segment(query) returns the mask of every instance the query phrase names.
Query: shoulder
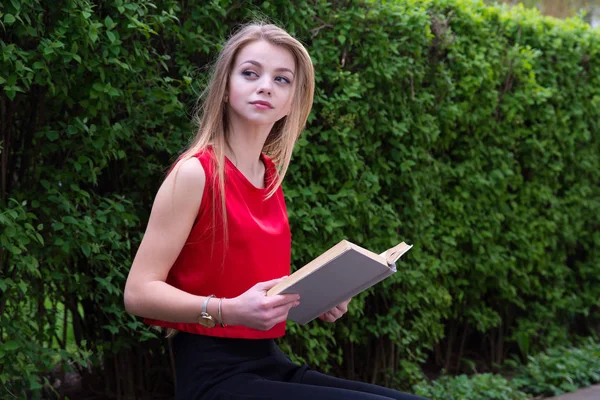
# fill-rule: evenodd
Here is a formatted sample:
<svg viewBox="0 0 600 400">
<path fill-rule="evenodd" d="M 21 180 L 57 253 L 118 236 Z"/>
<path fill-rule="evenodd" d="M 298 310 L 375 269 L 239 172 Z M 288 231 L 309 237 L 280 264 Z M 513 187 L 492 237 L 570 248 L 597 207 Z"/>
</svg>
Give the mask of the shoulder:
<svg viewBox="0 0 600 400">
<path fill-rule="evenodd" d="M 196 217 L 204 195 L 205 179 L 204 169 L 197 158 L 193 157 L 178 161 L 160 186 L 154 200 L 147 230 L 154 230 L 165 233 L 170 232 L 166 237 L 175 236 L 181 234 L 180 228 L 184 227 L 185 235 L 187 235 Z"/>
<path fill-rule="evenodd" d="M 171 190 L 172 196 L 177 197 L 201 199 L 206 181 L 206 174 L 203 166 L 197 157 L 192 157 L 186 160 L 183 160 L 178 163 L 167 177 L 163 185 Z"/>
<path fill-rule="evenodd" d="M 192 155 L 188 155 L 186 159 L 182 160 L 181 158 L 173 165 L 167 177 L 176 182 L 192 183 L 200 181 L 204 182 L 207 175 L 210 175 L 210 171 L 214 155 L 211 147 L 201 149 Z"/>
<path fill-rule="evenodd" d="M 183 161 L 182 160 L 179 170 L 179 172 L 183 180 L 189 181 L 190 180 L 205 179 L 205 173 L 204 169 L 198 157 L 192 157 L 188 159 Z"/>
</svg>

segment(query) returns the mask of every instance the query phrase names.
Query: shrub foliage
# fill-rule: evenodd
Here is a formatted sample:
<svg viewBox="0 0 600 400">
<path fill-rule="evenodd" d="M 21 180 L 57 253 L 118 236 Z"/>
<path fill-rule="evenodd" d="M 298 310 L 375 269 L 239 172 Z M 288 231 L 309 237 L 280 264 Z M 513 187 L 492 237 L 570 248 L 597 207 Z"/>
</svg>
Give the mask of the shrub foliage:
<svg viewBox="0 0 600 400">
<path fill-rule="evenodd" d="M 413 383 L 420 378 L 420 366 L 428 359 L 448 371 L 463 369 L 466 358 L 491 367 L 512 352 L 524 357 L 551 345 L 565 343 L 570 333 L 587 334 L 598 321 L 600 281 L 600 35 L 577 19 L 560 22 L 521 8 L 486 7 L 482 2 L 462 0 L 332 1 L 307 0 L 292 2 L 213 0 L 208 2 L 100 0 L 11 0 L 0 3 L 0 86 L 1 173 L 0 202 L 0 382 L 16 396 L 56 384 L 71 369 L 77 369 L 87 383 L 101 382 L 106 397 L 170 390 L 168 358 L 154 334 L 122 309 L 122 287 L 133 256 L 141 238 L 153 197 L 166 168 L 193 134 L 189 115 L 206 79 L 208 66 L 235 25 L 262 17 L 282 25 L 307 44 L 317 71 L 317 96 L 307 129 L 299 142 L 284 186 L 293 234 L 293 264 L 296 268 L 343 238 L 381 251 L 402 239 L 415 245 L 395 276 L 352 301 L 348 316 L 334 325 L 289 326 L 289 335 L 281 345 L 296 358 L 341 376 L 392 385 Z"/>
<path fill-rule="evenodd" d="M 519 390 L 515 384 L 501 376 L 487 373 L 470 376 L 462 375 L 454 377 L 444 376 L 430 384 L 421 383 L 415 386 L 415 393 L 428 399 L 434 400 L 526 400 L 530 397 L 525 393 Z"/>
<path fill-rule="evenodd" d="M 529 356 L 527 364 L 517 369 L 518 376 L 514 379 L 514 384 L 533 395 L 552 396 L 557 396 L 566 392 L 572 392 L 582 387 L 586 387 L 600 382 L 600 343 L 590 341 L 580 347 L 566 347 L 562 346 L 549 349 L 542 353 L 533 356 Z"/>
</svg>

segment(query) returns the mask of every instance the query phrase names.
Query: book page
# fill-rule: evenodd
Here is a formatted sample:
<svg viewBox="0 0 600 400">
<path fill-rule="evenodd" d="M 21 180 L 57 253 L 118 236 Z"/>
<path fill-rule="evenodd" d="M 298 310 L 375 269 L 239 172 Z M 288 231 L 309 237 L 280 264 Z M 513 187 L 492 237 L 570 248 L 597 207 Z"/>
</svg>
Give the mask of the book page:
<svg viewBox="0 0 600 400">
<path fill-rule="evenodd" d="M 401 243 L 394 247 L 381 254 L 386 258 L 386 262 L 390 265 L 395 264 L 396 261 L 404 254 L 414 246 L 409 245 L 402 241 Z"/>
</svg>

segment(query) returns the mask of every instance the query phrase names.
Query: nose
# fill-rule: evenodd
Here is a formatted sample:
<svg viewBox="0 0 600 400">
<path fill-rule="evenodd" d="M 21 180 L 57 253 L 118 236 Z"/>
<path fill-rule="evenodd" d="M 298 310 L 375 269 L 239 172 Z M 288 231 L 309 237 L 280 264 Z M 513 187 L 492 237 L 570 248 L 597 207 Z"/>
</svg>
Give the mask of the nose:
<svg viewBox="0 0 600 400">
<path fill-rule="evenodd" d="M 258 88 L 258 93 L 263 94 L 267 94 L 265 95 L 271 96 L 272 92 L 273 83 L 271 78 L 267 76 L 264 76 L 261 80 L 261 81 Z"/>
</svg>

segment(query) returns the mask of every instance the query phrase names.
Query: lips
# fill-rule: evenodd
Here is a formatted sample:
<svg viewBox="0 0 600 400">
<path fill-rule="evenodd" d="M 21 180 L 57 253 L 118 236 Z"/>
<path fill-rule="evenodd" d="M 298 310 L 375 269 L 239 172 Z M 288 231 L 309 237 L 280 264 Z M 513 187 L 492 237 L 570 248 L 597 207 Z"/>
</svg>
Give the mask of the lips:
<svg viewBox="0 0 600 400">
<path fill-rule="evenodd" d="M 271 103 L 267 102 L 269 101 L 265 101 L 257 100 L 259 101 L 254 101 L 249 103 L 258 106 L 262 108 L 263 107 L 272 109 L 274 108 Z"/>
</svg>

